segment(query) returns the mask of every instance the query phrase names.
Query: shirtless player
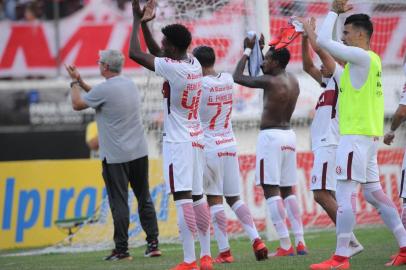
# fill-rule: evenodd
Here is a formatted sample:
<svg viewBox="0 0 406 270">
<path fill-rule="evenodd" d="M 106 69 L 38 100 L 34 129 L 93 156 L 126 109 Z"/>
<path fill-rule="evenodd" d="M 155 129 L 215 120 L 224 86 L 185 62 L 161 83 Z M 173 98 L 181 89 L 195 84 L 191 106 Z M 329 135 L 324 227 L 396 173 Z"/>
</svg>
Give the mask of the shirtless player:
<svg viewBox="0 0 406 270">
<path fill-rule="evenodd" d="M 264 75 L 257 77 L 251 77 L 243 75 L 244 68 L 254 45 L 254 39 L 246 39 L 244 54 L 237 65 L 233 76 L 235 82 L 247 87 L 264 89 L 263 103 L 263 109 L 257 145 L 256 178 L 256 183 L 262 186 L 267 203 L 270 215 L 280 239 L 280 246 L 272 256 L 290 256 L 295 254 L 290 241 L 288 229 L 285 221 L 287 212 L 295 236 L 296 254 L 303 255 L 307 254 L 303 234 L 303 227 L 296 197 L 293 193 L 292 188 L 296 183 L 296 136 L 290 126 L 290 120 L 295 107 L 300 90 L 298 82 L 294 75 L 288 73 L 285 69 L 290 59 L 290 53 L 286 48 L 277 50 L 271 47 L 266 54 L 262 67 Z"/>
</svg>

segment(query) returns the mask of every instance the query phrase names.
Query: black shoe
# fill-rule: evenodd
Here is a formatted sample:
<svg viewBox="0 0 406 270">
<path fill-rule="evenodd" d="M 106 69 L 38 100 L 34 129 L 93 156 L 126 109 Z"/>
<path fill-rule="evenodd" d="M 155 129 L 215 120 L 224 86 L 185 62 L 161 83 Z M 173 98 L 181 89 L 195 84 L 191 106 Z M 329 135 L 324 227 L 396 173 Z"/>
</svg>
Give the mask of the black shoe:
<svg viewBox="0 0 406 270">
<path fill-rule="evenodd" d="M 110 255 L 107 256 L 103 258 L 104 260 L 109 261 L 127 260 L 132 260 L 132 258 L 129 253 L 128 251 L 123 252 L 119 252 L 115 249 L 113 249 Z"/>
<path fill-rule="evenodd" d="M 147 248 L 144 254 L 144 257 L 157 257 L 161 256 L 161 251 L 159 249 L 158 244 L 158 240 L 154 240 L 147 243 Z"/>
</svg>

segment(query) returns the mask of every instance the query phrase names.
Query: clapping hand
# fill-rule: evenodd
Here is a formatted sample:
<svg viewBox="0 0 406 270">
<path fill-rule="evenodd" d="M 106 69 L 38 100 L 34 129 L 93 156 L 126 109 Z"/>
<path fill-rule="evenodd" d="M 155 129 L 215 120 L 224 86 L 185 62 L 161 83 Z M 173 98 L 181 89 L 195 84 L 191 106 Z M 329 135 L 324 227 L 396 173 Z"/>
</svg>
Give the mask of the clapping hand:
<svg viewBox="0 0 406 270">
<path fill-rule="evenodd" d="M 353 6 L 349 4 L 348 5 L 348 0 L 334 0 L 334 1 L 332 5 L 332 10 L 338 14 L 344 13 L 354 8 L 353 7 Z"/>
<path fill-rule="evenodd" d="M 79 81 L 81 77 L 80 74 L 77 69 L 74 65 L 66 65 L 65 63 L 65 67 L 68 73 L 72 80 L 74 80 Z"/>
</svg>

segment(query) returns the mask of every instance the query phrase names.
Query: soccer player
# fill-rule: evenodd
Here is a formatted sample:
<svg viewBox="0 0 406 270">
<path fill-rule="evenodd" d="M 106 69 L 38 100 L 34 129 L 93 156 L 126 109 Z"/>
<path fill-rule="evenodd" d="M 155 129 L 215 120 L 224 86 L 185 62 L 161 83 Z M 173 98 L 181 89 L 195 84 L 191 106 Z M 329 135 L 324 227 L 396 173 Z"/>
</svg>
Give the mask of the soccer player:
<svg viewBox="0 0 406 270">
<path fill-rule="evenodd" d="M 351 9 L 346 0 L 335 0 L 322 26 L 317 39 L 318 44 L 332 55 L 342 61 L 347 62 L 340 79 L 339 108 L 339 128 L 341 136 L 337 151 L 336 171 L 337 179 L 336 195 L 338 204 L 336 229 L 337 235 L 336 253 L 329 259 L 323 262 L 311 265 L 309 269 L 346 269 L 350 267 L 349 259 L 350 253 L 349 244 L 355 223 L 355 206 L 358 184 L 362 184 L 365 199 L 377 209 L 386 225 L 392 232 L 397 240 L 400 247 L 399 254 L 386 265 L 399 265 L 406 264 L 406 233 L 394 204 L 383 191 L 379 179 L 377 159 L 377 152 L 379 136 L 383 136 L 384 105 L 381 81 L 381 62 L 379 56 L 370 50 L 370 41 L 373 31 L 373 25 L 368 15 L 364 14 L 355 14 L 346 18 L 342 39 L 344 44 L 332 40 L 333 28 L 338 15 Z"/>
<path fill-rule="evenodd" d="M 314 162 L 311 175 L 311 184 L 310 188 L 313 192 L 314 198 L 319 205 L 324 209 L 332 221 L 336 224 L 337 203 L 335 198 L 336 182 L 335 168 L 336 158 L 336 151 L 339 140 L 337 105 L 338 93 L 338 84 L 343 68 L 335 62 L 334 58 L 316 44 L 315 19 L 311 18 L 310 20 L 298 18 L 303 25 L 305 31 L 302 37 L 302 46 L 303 70 L 307 73 L 321 85 L 323 89 L 316 106 L 316 111 L 312 122 L 311 129 L 312 150 L 314 155 Z M 350 244 L 351 251 L 350 256 L 354 256 L 364 249 L 352 233 Z M 309 43 L 320 59 L 322 63 L 320 70 L 315 66 L 311 57 Z"/>
<path fill-rule="evenodd" d="M 395 137 L 395 133 L 396 129 L 400 126 L 400 124 L 406 120 L 406 82 L 405 82 L 399 105 L 392 119 L 391 128 L 390 126 L 390 131 L 385 134 L 384 139 L 384 144 L 390 145 L 393 141 Z M 404 227 L 406 228 L 406 188 L 404 184 L 404 180 L 406 167 L 406 152 L 403 159 L 401 176 L 400 193 L 399 197 L 403 198 L 403 206 L 402 215 L 401 219 Z M 405 76 L 406 74 L 406 56 L 405 54 L 403 65 Z"/>
<path fill-rule="evenodd" d="M 268 258 L 268 250 L 260 238 L 249 210 L 245 203 L 240 198 L 239 182 L 240 178 L 238 159 L 236 148 L 236 142 L 232 128 L 231 118 L 233 99 L 233 88 L 234 82 L 231 74 L 223 72 L 219 73 L 214 69 L 215 59 L 215 52 L 211 47 L 205 46 L 199 46 L 193 50 L 193 54 L 199 61 L 202 66 L 203 74 L 202 92 L 200 108 L 200 116 L 204 134 L 206 165 L 204 171 L 204 188 L 210 208 L 211 217 L 214 230 L 214 234 L 217 241 L 220 253 L 214 262 L 219 263 L 232 263 L 234 259 L 231 253 L 227 233 L 227 223 L 223 203 L 223 196 L 225 196 L 226 201 L 237 217 L 251 241 L 255 255 L 257 260 L 263 260 Z"/>
<path fill-rule="evenodd" d="M 155 41 L 147 25 L 147 20 L 142 23 L 143 34 L 151 54 L 142 52 L 140 46 L 139 35 L 140 20 L 144 12 L 140 9 L 138 0 L 133 0 L 133 7 L 134 19 L 130 47 L 130 58 L 165 79 L 162 91 L 164 99 L 163 161 L 164 165 L 163 170 L 167 191 L 173 194 L 177 210 L 178 226 L 183 245 L 184 261 L 173 268 L 173 270 L 193 270 L 197 269 L 195 254 L 194 234 L 198 232 L 201 247 L 200 270 L 212 270 L 212 260 L 210 252 L 210 215 L 207 202 L 203 197 L 203 176 L 204 154 L 203 134 L 199 117 L 199 108 L 202 80 L 202 69 L 198 60 L 186 52 L 192 40 L 191 34 L 185 26 L 178 24 L 167 25 L 162 30 L 163 36 L 161 49 Z"/>
<path fill-rule="evenodd" d="M 270 215 L 280 239 L 280 246 L 272 256 L 290 256 L 295 254 L 292 247 L 286 222 L 286 210 L 293 229 L 297 254 L 305 255 L 307 252 L 303 235 L 303 226 L 296 197 L 293 192 L 292 187 L 297 183 L 296 166 L 296 136 L 290 125 L 290 120 L 295 107 L 300 90 L 297 80 L 294 75 L 285 70 L 290 58 L 290 52 L 285 48 L 276 51 L 272 46 L 266 54 L 262 66 L 263 76 L 253 77 L 243 75 L 244 68 L 254 45 L 255 38 L 245 40 L 245 51 L 234 72 L 233 78 L 236 83 L 252 88 L 260 88 L 264 90 L 262 116 L 256 150 L 256 183 L 262 186 Z"/>
</svg>

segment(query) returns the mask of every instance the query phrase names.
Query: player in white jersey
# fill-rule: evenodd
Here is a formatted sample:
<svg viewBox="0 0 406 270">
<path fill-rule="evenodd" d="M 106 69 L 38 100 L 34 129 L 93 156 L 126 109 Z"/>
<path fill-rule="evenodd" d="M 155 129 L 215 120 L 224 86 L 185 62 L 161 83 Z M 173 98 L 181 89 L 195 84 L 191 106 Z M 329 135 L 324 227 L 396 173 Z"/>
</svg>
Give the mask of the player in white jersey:
<svg viewBox="0 0 406 270">
<path fill-rule="evenodd" d="M 201 249 L 199 270 L 209 270 L 213 269 L 210 251 L 210 215 L 207 202 L 203 197 L 203 175 L 204 155 L 203 132 L 200 125 L 199 108 L 202 80 L 202 71 L 200 63 L 192 56 L 187 54 L 187 49 L 191 42 L 191 34 L 185 26 L 178 24 L 167 25 L 162 30 L 163 36 L 161 49 L 156 43 L 145 21 L 141 22 L 144 13 L 140 8 L 138 0 L 133 0 L 133 9 L 134 19 L 130 47 L 130 58 L 165 79 L 162 91 L 164 98 L 163 170 L 167 191 L 173 194 L 177 210 L 177 214 L 180 237 L 183 245 L 184 261 L 176 266 L 171 270 L 197 270 L 197 266 L 195 252 L 194 235 L 198 233 Z M 138 35 L 140 24 L 149 50 L 152 54 L 142 52 Z"/>
<path fill-rule="evenodd" d="M 390 131 L 385 134 L 384 139 L 384 144 L 390 145 L 393 141 L 395 137 L 395 133 L 396 129 L 400 126 L 400 124 L 406 120 L 406 81 L 404 85 L 400 100 L 399 105 L 392 119 L 391 128 L 390 126 Z M 404 227 L 406 228 L 406 187 L 404 181 L 405 177 L 406 165 L 406 151 L 405 153 L 402 164 L 401 175 L 401 179 L 399 191 L 399 195 L 403 200 L 403 207 L 401 219 Z M 406 76 L 406 54 L 403 63 L 404 72 Z"/>
<path fill-rule="evenodd" d="M 214 262 L 219 263 L 231 263 L 234 259 L 231 253 L 227 233 L 227 222 L 223 205 L 223 195 L 226 199 L 226 202 L 233 210 L 251 241 L 256 259 L 261 260 L 267 259 L 268 255 L 268 250 L 260 238 L 249 210 L 245 203 L 239 197 L 240 193 L 239 184 L 240 179 L 238 159 L 236 148 L 236 142 L 232 128 L 231 118 L 233 99 L 233 88 L 234 82 L 231 74 L 223 72 L 219 73 L 214 70 L 215 58 L 215 54 L 213 48 L 206 46 L 199 46 L 193 50 L 193 54 L 199 61 L 202 66 L 203 74 L 202 94 L 200 108 L 200 116 L 204 133 L 205 151 L 206 165 L 204 171 L 204 188 L 210 208 L 212 222 L 214 230 L 214 234 L 217 241 L 220 253 Z"/>
<path fill-rule="evenodd" d="M 316 106 L 316 110 L 311 127 L 311 135 L 312 149 L 314 156 L 314 162 L 311 175 L 311 181 L 310 188 L 313 192 L 315 201 L 324 209 L 335 225 L 338 205 L 335 198 L 336 182 L 335 167 L 336 169 L 336 152 L 339 139 L 339 134 L 337 104 L 339 89 L 338 85 L 343 68 L 335 62 L 334 58 L 324 50 L 319 47 L 316 42 L 315 23 L 315 19 L 311 18 L 310 20 L 297 18 L 303 25 L 305 31 L 302 37 L 302 46 L 303 70 L 307 73 L 321 85 L 323 89 Z M 352 239 L 350 243 L 351 251 L 351 256 L 358 254 L 364 249 L 352 233 Z M 309 43 L 321 60 L 322 64 L 320 70 L 315 66 L 311 57 Z"/>
</svg>

